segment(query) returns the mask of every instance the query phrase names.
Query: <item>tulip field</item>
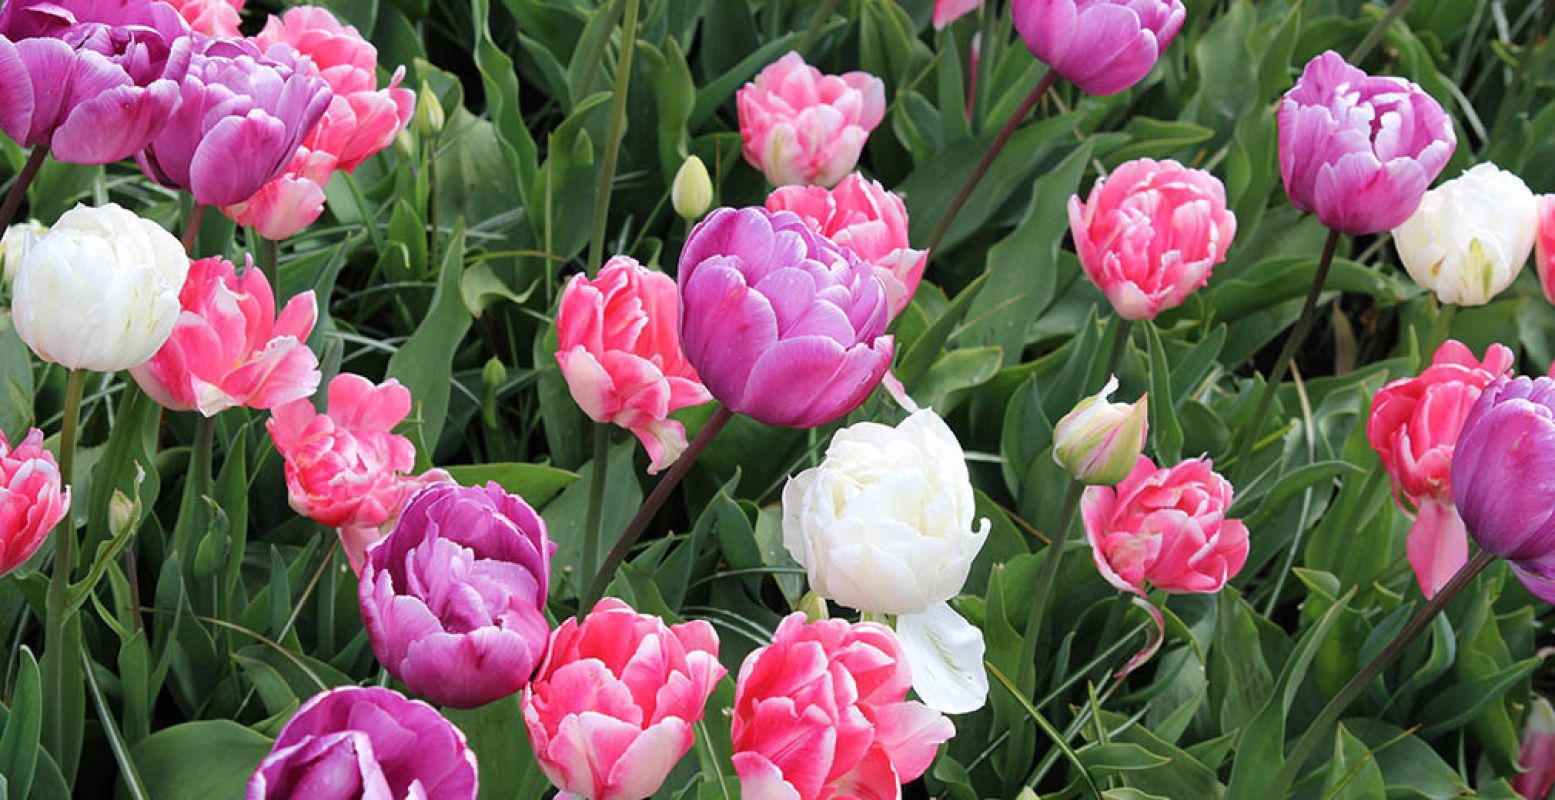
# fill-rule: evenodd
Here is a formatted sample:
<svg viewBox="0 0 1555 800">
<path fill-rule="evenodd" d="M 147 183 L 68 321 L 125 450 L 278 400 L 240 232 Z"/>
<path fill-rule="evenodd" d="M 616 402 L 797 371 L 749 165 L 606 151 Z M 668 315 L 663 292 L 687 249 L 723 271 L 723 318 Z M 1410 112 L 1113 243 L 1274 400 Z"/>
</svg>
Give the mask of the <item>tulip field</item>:
<svg viewBox="0 0 1555 800">
<path fill-rule="evenodd" d="M 0 0 L 0 798 L 151 800 L 1436 800 L 1555 796 L 1555 426 L 1555 0 L 307 0 Z"/>
</svg>

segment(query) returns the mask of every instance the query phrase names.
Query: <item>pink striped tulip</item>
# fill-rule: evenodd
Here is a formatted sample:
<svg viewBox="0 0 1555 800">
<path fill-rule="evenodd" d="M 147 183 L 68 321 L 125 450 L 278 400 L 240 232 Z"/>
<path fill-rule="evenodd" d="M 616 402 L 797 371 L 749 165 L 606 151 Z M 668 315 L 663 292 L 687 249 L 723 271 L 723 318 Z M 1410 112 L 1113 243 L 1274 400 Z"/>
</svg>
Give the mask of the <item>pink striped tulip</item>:
<svg viewBox="0 0 1555 800">
<path fill-rule="evenodd" d="M 0 575 L 7 574 L 23 564 L 33 555 L 55 526 L 67 514 L 70 504 L 70 488 L 62 485 L 62 478 L 54 456 L 43 448 L 43 433 L 34 427 L 14 449 L 0 432 Z"/>
<path fill-rule="evenodd" d="M 240 13 L 244 4 L 244 0 L 164 0 L 178 10 L 193 32 L 209 36 L 225 38 L 237 38 L 241 36 L 239 28 L 241 21 Z"/>
<path fill-rule="evenodd" d="M 744 157 L 775 186 L 816 184 L 831 187 L 853 170 L 871 131 L 882 121 L 886 107 L 884 85 L 880 79 L 860 71 L 828 76 L 806 63 L 799 54 L 792 51 L 770 65 L 737 92 L 736 99 Z"/>
</svg>

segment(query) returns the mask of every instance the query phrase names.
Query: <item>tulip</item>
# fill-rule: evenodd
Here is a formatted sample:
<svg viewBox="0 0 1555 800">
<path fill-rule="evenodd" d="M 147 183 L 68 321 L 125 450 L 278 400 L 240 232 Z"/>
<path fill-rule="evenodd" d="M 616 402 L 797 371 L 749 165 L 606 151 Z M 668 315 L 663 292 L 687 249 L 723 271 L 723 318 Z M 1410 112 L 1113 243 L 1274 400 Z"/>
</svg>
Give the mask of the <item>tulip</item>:
<svg viewBox="0 0 1555 800">
<path fill-rule="evenodd" d="M 0 576 L 14 571 L 33 555 L 54 527 L 65 517 L 70 505 L 70 489 L 62 485 L 61 473 L 53 455 L 43 448 L 43 433 L 34 427 L 16 448 L 12 448 L 0 431 Z"/>
<path fill-rule="evenodd" d="M 1069 200 L 1069 220 L 1079 258 L 1088 277 L 1104 293 L 1120 317 L 1131 320 L 1154 319 L 1160 312 L 1179 306 L 1192 292 L 1205 285 L 1214 266 L 1223 261 L 1237 229 L 1235 215 L 1227 208 L 1224 187 L 1213 175 L 1169 161 L 1138 160 L 1127 162 L 1096 183 L 1084 204 L 1077 195 Z"/>
<path fill-rule="evenodd" d="M 332 100 L 325 80 L 311 74 L 308 61 L 278 47 L 263 55 L 250 40 L 198 38 L 180 88 L 181 100 L 165 128 L 135 157 L 143 172 L 158 183 L 192 192 L 196 204 L 229 205 L 246 200 L 286 168 L 305 136 L 312 130 Z"/>
<path fill-rule="evenodd" d="M 1088 94 L 1109 95 L 1124 91 L 1144 79 L 1181 27 L 1187 14 L 1181 0 L 1012 0 L 1011 11 L 1015 27 L 1033 55 Z"/>
<path fill-rule="evenodd" d="M 524 500 L 492 483 L 483 488 L 440 483 L 424 488 L 409 500 L 390 534 L 370 548 L 359 579 L 359 599 L 362 618 L 379 662 L 412 691 L 445 706 L 472 709 L 522 690 L 542 658 L 549 628 L 543 612 L 549 587 L 550 559 L 555 550 L 542 519 Z"/>
<path fill-rule="evenodd" d="M 1536 266 L 1538 275 L 1546 297 L 1551 303 L 1555 303 L 1555 195 L 1542 195 L 1539 199 L 1539 219 L 1536 240 Z"/>
<path fill-rule="evenodd" d="M 1417 510 L 1408 536 L 1406 552 L 1423 594 L 1432 598 L 1468 560 L 1467 534 L 1453 504 L 1450 476 L 1455 444 L 1468 413 L 1486 386 L 1510 370 L 1514 362 L 1513 352 L 1501 344 L 1492 344 L 1481 362 L 1460 342 L 1448 340 L 1437 349 L 1431 364 L 1420 375 L 1392 381 L 1374 396 L 1366 434 L 1391 478 L 1395 497 L 1408 514 L 1410 505 Z"/>
<path fill-rule="evenodd" d="M 1148 426 L 1148 396 L 1143 396 L 1133 404 L 1109 402 L 1110 395 L 1119 388 L 1117 378 L 1112 376 L 1102 391 L 1085 399 L 1059 421 L 1054 428 L 1054 460 L 1081 483 L 1111 485 L 1122 481 L 1134 467 L 1144 447 Z"/>
<path fill-rule="evenodd" d="M 540 768 L 563 795 L 600 800 L 641 800 L 655 794 L 678 761 L 690 750 L 708 698 L 726 671 L 717 661 L 718 639 L 711 625 L 701 620 L 667 627 L 658 617 L 638 613 L 620 600 L 606 597 L 584 619 L 569 618 L 552 633 L 544 664 L 524 692 L 522 705 L 524 721 Z"/>
<path fill-rule="evenodd" d="M 14 279 L 12 310 L 16 332 L 40 358 L 73 369 L 112 372 L 136 366 L 151 358 L 169 337 L 180 314 L 179 295 L 189 269 L 189 260 L 178 240 L 161 227 L 112 203 L 94 208 L 79 205 L 69 211 L 27 251 Z"/>
<path fill-rule="evenodd" d="M 213 37 L 230 38 L 237 38 L 241 36 L 239 28 L 241 21 L 240 13 L 244 4 L 244 0 L 163 0 L 174 7 L 186 21 L 193 32 Z"/>
<path fill-rule="evenodd" d="M 49 230 L 35 220 L 8 226 L 0 238 L 0 268 L 3 268 L 3 282 L 8 285 L 13 282 L 16 274 L 27 253 L 41 236 Z"/>
<path fill-rule="evenodd" d="M 0 87 L 0 129 L 20 145 L 46 148 L 55 159 L 68 163 L 103 164 L 123 159 L 142 149 L 165 126 L 179 101 L 178 85 L 190 61 L 187 24 L 169 4 L 150 0 L 83 0 L 61 4 L 44 0 L 8 0 L 0 14 Z"/>
<path fill-rule="evenodd" d="M 461 731 L 431 707 L 386 688 L 345 686 L 324 691 L 307 700 L 283 727 L 272 748 L 253 773 L 247 785 L 246 800 L 288 800 L 295 797 L 313 800 L 394 800 L 433 797 L 437 800 L 474 800 L 478 790 L 477 760 Z"/>
<path fill-rule="evenodd" d="M 767 424 L 804 428 L 826 424 L 856 409 L 879 383 L 891 360 L 894 340 L 884 332 L 888 321 L 887 293 L 868 265 L 851 252 L 812 232 L 795 214 L 754 208 L 717 208 L 692 230 L 680 256 L 678 276 L 682 297 L 680 332 L 686 357 L 711 394 L 729 409 Z"/>
<path fill-rule="evenodd" d="M 667 416 L 678 409 L 707 402 L 710 397 L 682 352 L 675 328 L 679 314 L 679 299 L 673 279 L 642 267 L 631 257 L 617 256 L 606 263 L 593 281 L 582 274 L 574 276 L 564 289 L 556 317 L 559 344 L 556 357 L 571 394 L 585 414 L 597 422 L 618 424 L 636 434 L 651 458 L 650 473 L 656 473 L 675 461 L 687 447 L 684 427 Z"/>
<path fill-rule="evenodd" d="M 948 26 L 957 19 L 975 10 L 981 6 L 981 0 L 935 0 L 933 10 L 932 21 L 933 27 L 937 30 L 941 30 Z"/>
<path fill-rule="evenodd" d="M 240 279 L 231 263 L 217 256 L 194 262 L 179 298 L 183 310 L 168 340 L 151 360 L 130 371 L 141 388 L 158 403 L 172 410 L 196 410 L 208 417 L 237 405 L 263 410 L 312 396 L 321 380 L 316 357 L 305 343 L 317 316 L 316 300 L 311 290 L 292 298 L 277 317 L 272 289 L 264 274 L 249 263 Z"/>
<path fill-rule="evenodd" d="M 1355 235 L 1376 233 L 1396 228 L 1414 213 L 1427 189 L 1444 168 L 1457 144 L 1452 122 L 1440 105 L 1417 85 L 1397 77 L 1371 77 L 1330 50 L 1310 60 L 1294 87 L 1286 93 L 1278 111 L 1278 148 L 1282 179 L 1293 206 L 1314 213 L 1327 228 Z"/>
<path fill-rule="evenodd" d="M 1532 252 L 1539 226 L 1539 203 L 1522 179 L 1485 162 L 1425 194 L 1413 216 L 1393 230 L 1393 242 L 1406 269 L 1418 284 L 1434 292 L 1440 302 L 1482 306 L 1512 283 Z"/>
<path fill-rule="evenodd" d="M 1469 534 L 1483 549 L 1509 562 L 1514 573 L 1532 593 L 1548 602 L 1555 602 L 1555 378 L 1502 377 L 1486 387 L 1467 416 L 1457 439 L 1451 471 L 1452 497 Z"/>
<path fill-rule="evenodd" d="M 1555 788 L 1555 710 L 1546 698 L 1535 697 L 1529 712 L 1522 738 L 1518 758 L 1523 771 L 1511 780 L 1513 791 L 1526 800 L 1546 800 Z"/>
<path fill-rule="evenodd" d="M 808 623 L 802 613 L 791 614 L 781 622 L 771 643 L 751 653 L 742 664 L 736 685 L 732 724 L 733 763 L 745 798 L 790 798 L 794 800 L 819 800 L 843 797 L 900 797 L 900 784 L 917 779 L 930 765 L 939 746 L 956 732 L 949 719 L 919 703 L 905 701 L 912 674 L 894 634 L 882 624 L 831 619 Z"/>
<path fill-rule="evenodd" d="M 769 211 L 787 210 L 798 214 L 811 230 L 851 250 L 870 265 L 886 289 L 892 318 L 901 313 L 912 299 L 927 263 L 927 251 L 910 249 L 907 211 L 901 198 L 880 184 L 854 173 L 843 179 L 832 191 L 818 186 L 781 186 L 767 197 L 766 206 Z"/>
<path fill-rule="evenodd" d="M 736 93 L 737 109 L 745 159 L 764 174 L 772 186 L 818 184 L 829 188 L 854 169 L 870 132 L 882 121 L 886 107 L 883 81 L 860 71 L 828 76 L 806 63 L 798 53 L 790 52 L 766 68 Z"/>
<path fill-rule="evenodd" d="M 705 165 L 699 157 L 692 155 L 685 160 L 675 175 L 671 189 L 671 201 L 676 213 L 688 221 L 696 221 L 705 214 L 713 199 L 713 186 Z"/>
<path fill-rule="evenodd" d="M 239 225 L 254 228 L 260 237 L 274 241 L 291 237 L 316 221 L 324 210 L 325 196 L 324 187 L 330 180 L 339 161 L 332 153 L 311 150 L 302 145 L 281 175 L 263 186 L 247 200 L 220 208 L 223 213 Z"/>
</svg>

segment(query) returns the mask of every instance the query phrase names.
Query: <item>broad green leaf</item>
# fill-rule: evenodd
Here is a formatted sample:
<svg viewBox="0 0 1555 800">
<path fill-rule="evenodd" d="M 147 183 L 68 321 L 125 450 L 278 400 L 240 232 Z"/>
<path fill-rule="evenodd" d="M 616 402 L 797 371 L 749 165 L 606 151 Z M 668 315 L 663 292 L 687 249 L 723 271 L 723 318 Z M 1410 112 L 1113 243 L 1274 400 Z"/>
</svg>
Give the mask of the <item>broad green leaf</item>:
<svg viewBox="0 0 1555 800">
<path fill-rule="evenodd" d="M 539 508 L 558 493 L 579 479 L 579 474 L 544 465 L 521 463 L 487 463 L 443 467 L 456 482 L 468 486 L 483 485 L 488 482 L 495 482 L 507 492 L 521 496 L 532 506 Z"/>
<path fill-rule="evenodd" d="M 411 416 L 403 425 L 417 432 L 420 445 L 417 452 L 418 469 L 429 469 L 447 419 L 454 358 L 465 333 L 470 328 L 471 316 L 459 291 L 463 267 L 464 232 L 462 224 L 456 224 L 453 234 L 445 243 L 439 281 L 428 313 L 412 335 L 389 360 L 388 376 L 397 379 L 410 390 L 413 404 Z"/>
<path fill-rule="evenodd" d="M 250 775 L 273 745 L 272 739 L 229 720 L 202 720 L 174 725 L 156 732 L 133 747 L 132 754 L 149 794 L 157 800 L 210 800 L 214 798 L 242 797 Z"/>
</svg>

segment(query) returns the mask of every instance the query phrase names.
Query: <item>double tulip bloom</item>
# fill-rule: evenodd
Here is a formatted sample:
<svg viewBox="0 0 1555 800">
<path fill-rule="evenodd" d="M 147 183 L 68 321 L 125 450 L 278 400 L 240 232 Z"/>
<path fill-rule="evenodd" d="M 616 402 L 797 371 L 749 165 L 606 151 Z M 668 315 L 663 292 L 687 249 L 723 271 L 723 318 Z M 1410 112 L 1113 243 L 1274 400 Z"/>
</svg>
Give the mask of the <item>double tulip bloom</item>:
<svg viewBox="0 0 1555 800">
<path fill-rule="evenodd" d="M 0 576 L 13 571 L 34 554 L 53 528 L 68 512 L 70 501 L 70 489 L 63 486 L 60 472 L 53 455 L 43 448 L 43 433 L 35 428 L 30 430 L 18 446 L 13 449 L 0 432 Z"/>
<path fill-rule="evenodd" d="M 209 36 L 225 38 L 236 38 L 242 36 L 239 28 L 241 21 L 240 13 L 244 4 L 244 0 L 164 0 L 178 11 L 193 32 Z"/>
<path fill-rule="evenodd" d="M 737 92 L 736 99 L 744 158 L 775 186 L 815 184 L 830 187 L 854 169 L 870 132 L 883 120 L 886 106 L 884 84 L 880 79 L 860 71 L 828 76 L 806 63 L 798 53 L 792 51 L 768 66 Z"/>
<path fill-rule="evenodd" d="M 1539 201 L 1519 177 L 1485 162 L 1425 193 L 1415 213 L 1393 231 L 1393 242 L 1405 267 L 1416 282 L 1434 293 L 1440 302 L 1467 305 L 1484 305 L 1513 282 L 1532 252 L 1539 227 Z"/>
<path fill-rule="evenodd" d="M 1181 28 L 1187 13 L 1180 0 L 1012 0 L 1011 11 L 1016 30 L 1034 55 L 1087 94 L 1110 95 L 1123 91 L 1142 81 Z"/>
</svg>

